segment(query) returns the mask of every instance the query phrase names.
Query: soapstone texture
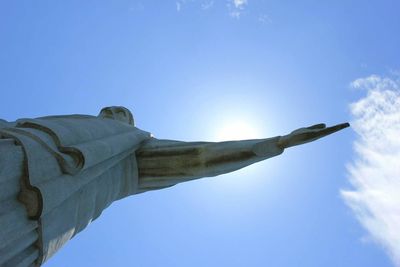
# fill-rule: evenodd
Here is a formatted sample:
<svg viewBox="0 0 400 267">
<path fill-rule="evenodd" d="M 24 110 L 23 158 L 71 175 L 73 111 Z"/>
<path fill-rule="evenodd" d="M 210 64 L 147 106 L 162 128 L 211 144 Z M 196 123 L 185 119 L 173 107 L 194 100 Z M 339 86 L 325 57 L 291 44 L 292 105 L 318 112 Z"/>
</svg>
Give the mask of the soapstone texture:
<svg viewBox="0 0 400 267">
<path fill-rule="evenodd" d="M 15 122 L 0 121 L 0 266 L 39 266 L 52 256 L 67 242 L 101 215 L 102 211 L 115 201 L 131 195 L 164 188 L 183 182 L 204 177 L 210 177 L 237 170 L 254 163 L 281 154 L 285 148 L 313 141 L 349 126 L 348 124 L 341 124 L 328 128 L 323 124 L 298 129 L 287 135 L 263 139 L 220 142 L 186 142 L 156 139 L 149 133 L 135 127 L 133 117 L 130 111 L 123 107 L 108 107 L 101 110 L 99 116 L 79 115 L 51 116 L 34 119 L 22 119 Z"/>
</svg>

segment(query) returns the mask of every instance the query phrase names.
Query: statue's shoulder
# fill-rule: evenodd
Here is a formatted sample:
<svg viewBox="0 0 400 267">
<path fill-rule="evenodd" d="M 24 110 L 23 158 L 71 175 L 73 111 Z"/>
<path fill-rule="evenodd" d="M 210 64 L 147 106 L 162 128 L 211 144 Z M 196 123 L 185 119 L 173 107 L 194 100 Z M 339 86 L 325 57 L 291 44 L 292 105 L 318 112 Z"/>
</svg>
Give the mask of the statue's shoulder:
<svg viewBox="0 0 400 267">
<path fill-rule="evenodd" d="M 9 122 L 5 120 L 1 119 L 0 120 L 0 128 L 2 128 L 13 127 L 15 124 L 15 122 Z"/>
<path fill-rule="evenodd" d="M 99 117 L 95 116 L 79 114 L 73 114 L 71 115 L 62 115 L 46 116 L 33 119 L 29 118 L 22 118 L 15 121 L 10 122 L 6 120 L 2 119 L 0 119 L 0 128 L 6 128 L 15 127 L 23 124 L 29 121 L 47 120 L 49 121 L 70 120 L 75 120 L 79 121 L 84 120 L 96 119 Z"/>
<path fill-rule="evenodd" d="M 151 135 L 135 127 L 132 113 L 127 108 L 114 106 L 103 108 L 97 116 L 80 114 L 56 115 L 34 118 L 23 118 L 11 123 L 4 120 L 0 120 L 0 128 L 14 128 L 14 131 L 22 131 L 29 132 L 30 135 L 40 135 L 40 131 L 48 134 L 54 138 L 57 144 L 76 144 L 88 142 L 91 140 L 97 140 L 114 137 L 117 138 L 121 134 L 130 133 L 139 136 L 146 135 L 146 139 Z"/>
<path fill-rule="evenodd" d="M 58 120 L 59 119 L 92 119 L 97 118 L 96 116 L 80 114 L 72 114 L 68 115 L 55 115 L 40 117 L 36 119 L 38 119 Z"/>
</svg>

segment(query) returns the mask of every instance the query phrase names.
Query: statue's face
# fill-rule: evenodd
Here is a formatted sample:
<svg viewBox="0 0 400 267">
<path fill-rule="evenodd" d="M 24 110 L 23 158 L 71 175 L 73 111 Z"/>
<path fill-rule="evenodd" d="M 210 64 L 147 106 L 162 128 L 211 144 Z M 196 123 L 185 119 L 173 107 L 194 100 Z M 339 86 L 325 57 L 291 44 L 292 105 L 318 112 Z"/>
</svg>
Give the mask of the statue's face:
<svg viewBox="0 0 400 267">
<path fill-rule="evenodd" d="M 132 113 L 126 108 L 121 106 L 110 106 L 112 107 L 107 107 L 103 108 L 100 112 L 99 117 L 112 119 L 116 120 L 133 125 L 134 125 L 134 121 Z"/>
</svg>

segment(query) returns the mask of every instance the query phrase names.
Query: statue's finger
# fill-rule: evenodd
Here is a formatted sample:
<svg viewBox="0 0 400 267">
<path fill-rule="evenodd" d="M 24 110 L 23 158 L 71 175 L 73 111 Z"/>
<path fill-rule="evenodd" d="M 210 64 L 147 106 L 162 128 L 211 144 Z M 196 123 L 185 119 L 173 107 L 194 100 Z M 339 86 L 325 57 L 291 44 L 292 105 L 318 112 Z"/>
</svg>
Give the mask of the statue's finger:
<svg viewBox="0 0 400 267">
<path fill-rule="evenodd" d="M 322 129 L 326 128 L 326 124 L 322 123 L 320 124 L 316 124 L 306 128 L 310 129 Z"/>
<path fill-rule="evenodd" d="M 325 128 L 321 129 L 314 129 L 315 131 L 304 133 L 298 136 L 298 139 L 304 141 L 312 141 L 326 136 L 350 126 L 349 123 L 344 123 L 340 124 Z"/>
<path fill-rule="evenodd" d="M 338 124 L 330 127 L 324 128 L 326 129 L 321 130 L 321 132 L 320 132 L 322 135 L 323 136 L 329 135 L 333 133 L 341 130 L 350 126 L 350 124 L 348 123 L 341 123 L 343 124 Z"/>
<path fill-rule="evenodd" d="M 338 131 L 339 131 L 350 126 L 349 123 L 344 123 L 340 124 L 325 128 L 321 128 L 311 129 L 311 131 L 300 132 L 298 133 L 294 132 L 290 134 L 288 139 L 283 142 L 278 146 L 285 148 L 302 144 L 314 141 Z M 310 130 L 310 128 L 303 128 L 301 129 L 306 129 Z"/>
</svg>

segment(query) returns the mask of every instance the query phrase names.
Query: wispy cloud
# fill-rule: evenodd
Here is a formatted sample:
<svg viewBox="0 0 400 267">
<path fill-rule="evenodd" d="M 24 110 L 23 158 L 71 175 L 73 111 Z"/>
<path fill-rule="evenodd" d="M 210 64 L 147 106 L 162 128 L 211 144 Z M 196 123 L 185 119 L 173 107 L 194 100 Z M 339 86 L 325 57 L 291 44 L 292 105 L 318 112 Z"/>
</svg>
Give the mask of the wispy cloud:
<svg viewBox="0 0 400 267">
<path fill-rule="evenodd" d="M 192 8 L 197 6 L 201 8 L 201 10 L 208 10 L 212 8 L 219 3 L 213 0 L 176 0 L 175 3 L 176 11 L 179 12 L 183 10 L 187 5 L 187 4 L 191 4 Z M 225 5 L 228 10 L 230 16 L 234 18 L 239 19 L 244 12 L 245 12 L 245 8 L 248 4 L 248 0 L 227 0 L 227 2 L 225 2 Z M 265 16 L 260 16 L 259 21 L 264 23 L 268 22 L 268 18 Z"/>
<path fill-rule="evenodd" d="M 193 6 L 197 8 L 200 6 L 200 7 L 202 10 L 206 10 L 211 9 L 214 5 L 214 0 L 204 0 L 200 1 L 192 0 L 177 0 L 176 2 L 175 0 L 176 11 L 179 12 L 187 5 Z"/>
<path fill-rule="evenodd" d="M 211 9 L 209 8 L 213 7 L 214 3 L 214 1 L 209 1 L 201 3 L 201 9 L 204 10 Z"/>
<path fill-rule="evenodd" d="M 234 4 L 234 5 L 236 8 L 240 8 L 244 7 L 247 3 L 247 0 L 233 0 Z"/>
<path fill-rule="evenodd" d="M 238 19 L 240 18 L 241 14 L 241 12 L 236 10 L 232 10 L 234 11 L 230 11 L 229 15 L 233 18 Z"/>
<path fill-rule="evenodd" d="M 144 6 L 142 2 L 136 1 L 137 2 L 132 2 L 130 8 L 129 6 L 129 10 L 130 12 L 134 12 L 143 11 L 144 10 Z"/>
<path fill-rule="evenodd" d="M 182 6 L 182 2 L 178 1 L 176 1 L 175 3 L 176 5 L 176 9 L 178 13 L 180 11 Z"/>
<path fill-rule="evenodd" d="M 261 14 L 258 18 L 258 21 L 263 24 L 268 24 L 272 23 L 272 21 L 270 17 L 268 15 L 264 14 L 262 16 Z"/>
<path fill-rule="evenodd" d="M 234 18 L 239 19 L 241 16 L 243 12 L 245 7 L 248 3 L 247 0 L 232 0 L 226 4 L 229 10 L 229 15 Z"/>
<path fill-rule="evenodd" d="M 369 238 L 383 247 L 396 265 L 400 267 L 400 79 L 394 78 L 382 77 L 375 74 L 365 78 L 358 79 L 351 83 L 353 88 L 365 90 L 367 95 L 351 105 L 351 111 L 354 118 L 352 126 L 358 135 L 354 145 L 355 159 L 348 167 L 348 174 L 353 189 L 341 192 L 347 204 L 351 207 L 359 221 L 369 233 Z"/>
</svg>

